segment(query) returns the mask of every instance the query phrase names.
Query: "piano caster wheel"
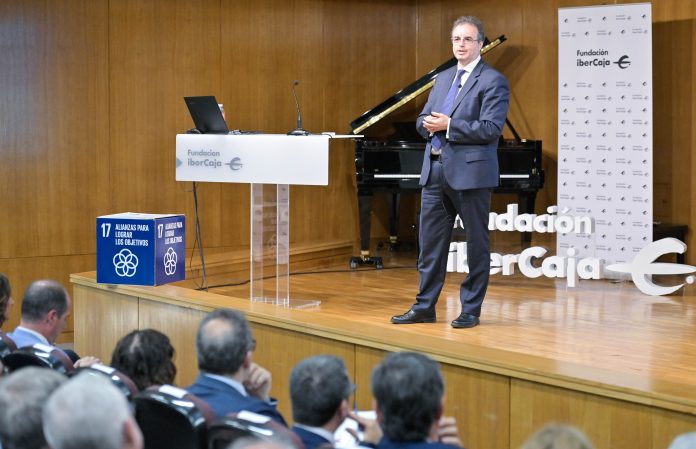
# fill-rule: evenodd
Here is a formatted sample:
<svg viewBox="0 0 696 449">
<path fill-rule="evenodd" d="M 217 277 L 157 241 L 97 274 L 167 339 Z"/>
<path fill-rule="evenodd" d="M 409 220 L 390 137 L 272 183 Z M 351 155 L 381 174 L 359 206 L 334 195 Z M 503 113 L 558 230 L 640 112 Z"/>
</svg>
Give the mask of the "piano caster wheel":
<svg viewBox="0 0 696 449">
<path fill-rule="evenodd" d="M 355 270 L 358 266 L 367 265 L 374 265 L 376 269 L 380 269 L 384 268 L 383 262 L 381 257 L 369 257 L 353 256 L 350 260 L 350 268 Z"/>
</svg>

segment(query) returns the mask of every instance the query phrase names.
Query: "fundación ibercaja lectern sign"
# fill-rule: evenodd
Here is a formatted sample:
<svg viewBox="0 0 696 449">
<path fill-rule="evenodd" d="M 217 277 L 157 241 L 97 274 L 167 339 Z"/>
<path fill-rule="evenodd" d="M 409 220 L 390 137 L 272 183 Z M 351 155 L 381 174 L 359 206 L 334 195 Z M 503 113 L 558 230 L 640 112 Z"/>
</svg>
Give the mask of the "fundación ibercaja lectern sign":
<svg viewBox="0 0 696 449">
<path fill-rule="evenodd" d="M 269 134 L 241 135 L 198 134 L 179 134 L 176 138 L 176 181 L 251 183 L 250 299 L 290 307 L 303 307 L 320 304 L 320 300 L 304 300 L 291 298 L 289 288 L 289 233 L 290 211 L 289 185 L 328 185 L 328 135 L 293 136 Z"/>
</svg>

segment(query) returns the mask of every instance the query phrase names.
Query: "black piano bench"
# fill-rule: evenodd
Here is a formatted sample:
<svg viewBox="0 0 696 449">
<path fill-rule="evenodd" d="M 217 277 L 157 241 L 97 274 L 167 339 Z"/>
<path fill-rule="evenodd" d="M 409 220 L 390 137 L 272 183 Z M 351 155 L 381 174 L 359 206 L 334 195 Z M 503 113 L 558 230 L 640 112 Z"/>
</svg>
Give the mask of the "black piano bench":
<svg viewBox="0 0 696 449">
<path fill-rule="evenodd" d="M 653 242 L 663 238 L 672 237 L 686 243 L 686 235 L 688 232 L 688 225 L 681 225 L 659 222 L 654 222 L 653 227 Z M 676 254 L 677 263 L 684 264 L 685 262 L 685 254 Z"/>
</svg>

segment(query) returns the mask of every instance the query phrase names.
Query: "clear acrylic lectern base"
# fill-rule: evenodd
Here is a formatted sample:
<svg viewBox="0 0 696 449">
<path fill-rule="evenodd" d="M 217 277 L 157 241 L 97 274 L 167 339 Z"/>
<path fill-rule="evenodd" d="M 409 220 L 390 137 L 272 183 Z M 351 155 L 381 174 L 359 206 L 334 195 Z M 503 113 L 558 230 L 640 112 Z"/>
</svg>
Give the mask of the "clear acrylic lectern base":
<svg viewBox="0 0 696 449">
<path fill-rule="evenodd" d="M 305 308 L 319 306 L 321 300 L 301 299 L 291 298 L 289 286 L 289 217 L 290 213 L 289 194 L 289 184 L 255 184 L 251 183 L 251 194 L 250 291 L 250 300 L 254 302 L 267 303 L 290 308 Z"/>
</svg>

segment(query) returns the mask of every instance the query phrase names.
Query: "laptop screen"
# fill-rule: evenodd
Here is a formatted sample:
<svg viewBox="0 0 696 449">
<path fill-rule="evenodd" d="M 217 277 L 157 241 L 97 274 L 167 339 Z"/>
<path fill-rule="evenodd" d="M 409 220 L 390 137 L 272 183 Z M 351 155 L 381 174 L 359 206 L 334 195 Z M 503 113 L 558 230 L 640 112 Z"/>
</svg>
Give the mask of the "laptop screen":
<svg viewBox="0 0 696 449">
<path fill-rule="evenodd" d="M 196 128 L 203 134 L 227 134 L 229 130 L 214 96 L 195 96 L 191 97 L 183 97 L 186 103 Z"/>
</svg>

